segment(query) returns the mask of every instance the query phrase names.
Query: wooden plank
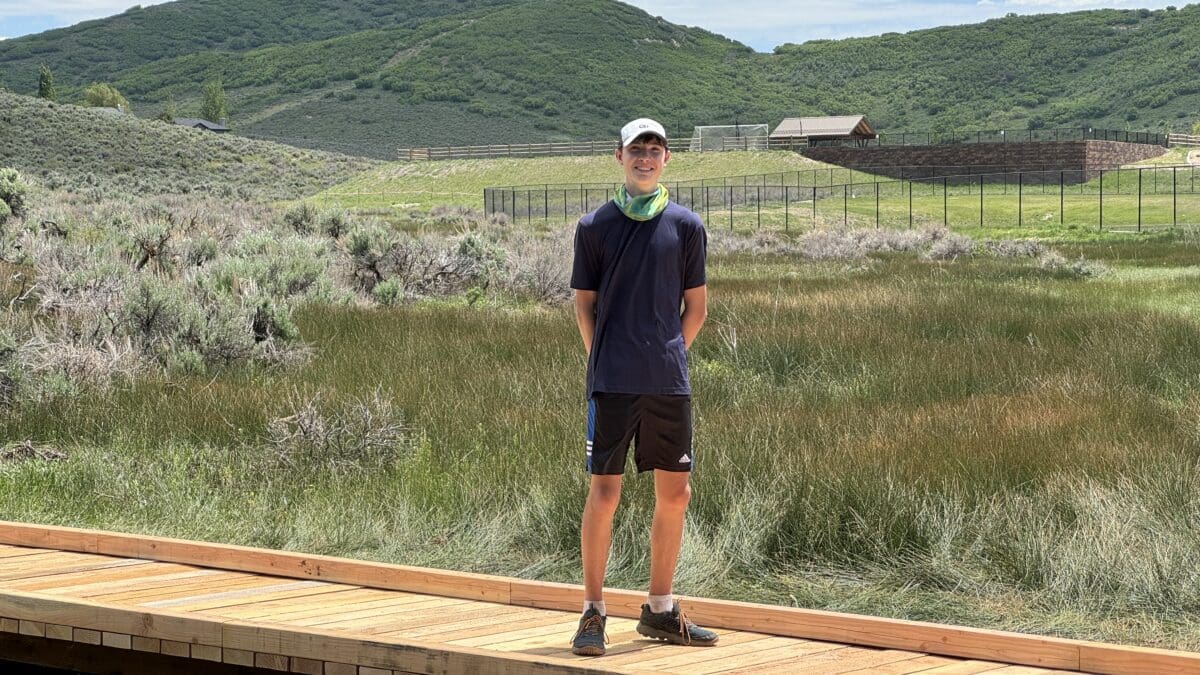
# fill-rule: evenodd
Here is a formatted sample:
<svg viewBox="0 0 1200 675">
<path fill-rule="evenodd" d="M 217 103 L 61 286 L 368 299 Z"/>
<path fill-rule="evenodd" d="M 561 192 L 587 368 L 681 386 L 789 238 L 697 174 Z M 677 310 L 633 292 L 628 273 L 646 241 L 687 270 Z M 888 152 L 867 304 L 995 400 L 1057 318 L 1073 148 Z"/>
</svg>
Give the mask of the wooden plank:
<svg viewBox="0 0 1200 675">
<path fill-rule="evenodd" d="M 208 661 L 221 662 L 222 658 L 222 648 L 204 644 L 190 644 L 190 658 Z"/>
<path fill-rule="evenodd" d="M 137 561 L 125 559 L 111 559 L 107 562 L 78 563 L 39 569 L 12 570 L 0 572 L 0 582 L 9 580 L 24 579 L 39 577 L 47 577 L 60 574 L 66 574 L 84 571 L 96 571 L 118 567 L 140 564 L 141 561 Z"/>
<path fill-rule="evenodd" d="M 272 593 L 295 591 L 307 591 L 322 582 L 302 581 L 281 581 L 277 579 L 271 579 L 267 583 L 255 584 L 250 584 L 228 589 L 218 587 L 211 592 L 180 598 L 173 598 L 137 603 L 141 606 L 150 607 L 166 607 L 177 608 L 182 605 L 189 605 L 199 602 L 226 601 Z"/>
<path fill-rule="evenodd" d="M 226 573 L 219 570 L 194 570 L 194 571 L 120 579 L 98 580 L 94 583 L 84 584 L 68 584 L 61 587 L 14 589 L 34 591 L 42 594 L 57 595 L 66 597 L 93 598 L 106 595 L 115 595 L 127 592 L 146 591 L 167 586 L 185 584 L 196 584 L 208 578 L 217 577 Z M 137 572 L 139 568 L 135 567 L 130 571 Z M 50 583 L 52 579 L 45 582 Z"/>
<path fill-rule="evenodd" d="M 285 615 L 271 614 L 269 620 L 297 625 L 312 625 L 344 619 L 351 620 L 360 616 L 372 616 L 394 612 L 399 613 L 411 608 L 415 609 L 457 603 L 468 603 L 472 601 L 462 599 L 423 595 L 388 592 L 386 596 L 352 603 L 312 607 Z"/>
<path fill-rule="evenodd" d="M 255 653 L 254 662 L 254 667 L 272 670 L 287 671 L 289 667 L 289 661 L 287 656 L 274 654 Z"/>
<path fill-rule="evenodd" d="M 823 672 L 810 670 L 809 664 L 831 653 L 846 650 L 857 651 L 857 648 L 828 643 L 800 641 L 794 644 L 726 658 L 720 658 L 704 662 L 688 669 L 689 675 L 723 672 L 734 673 L 754 673 L 765 672 L 770 666 L 783 666 L 786 672 Z"/>
<path fill-rule="evenodd" d="M 111 568 L 96 572 L 91 571 L 62 574 L 47 578 L 39 578 L 23 580 L 11 580 L 0 583 L 0 587 L 26 591 L 61 592 L 103 583 L 155 577 L 165 575 L 200 571 L 192 566 L 147 561 L 138 561 L 126 566 Z"/>
<path fill-rule="evenodd" d="M 19 620 L 18 634 L 36 637 L 45 637 L 46 624 L 44 622 L 27 620 Z"/>
<path fill-rule="evenodd" d="M 190 648 L 188 643 L 164 639 L 160 641 L 161 653 L 165 655 L 187 658 L 190 656 Z"/>
<path fill-rule="evenodd" d="M 229 664 L 254 667 L 254 651 L 226 648 L 222 650 L 222 662 Z"/>
<path fill-rule="evenodd" d="M 363 629 L 366 634 L 418 638 L 436 633 L 449 632 L 499 623 L 519 622 L 525 619 L 541 617 L 549 614 L 542 611 L 510 606 L 500 606 L 488 604 L 468 610 L 453 612 L 447 612 L 441 617 L 431 620 L 420 626 L 411 626 L 399 628 L 383 627 Z"/>
<path fill-rule="evenodd" d="M 4 616 L 69 625 L 79 629 L 136 634 L 146 637 L 164 638 L 185 642 L 195 642 L 220 645 L 221 624 L 209 618 L 202 618 L 160 610 L 150 613 L 128 608 L 109 606 L 82 599 L 68 599 L 11 591 L 0 592 L 0 616 Z"/>
<path fill-rule="evenodd" d="M 647 655 L 635 663 L 639 668 L 653 670 L 674 670 L 678 668 L 689 673 L 693 667 L 704 662 L 730 658 L 746 654 L 757 653 L 783 646 L 791 646 L 800 641 L 794 638 L 758 636 L 754 639 L 728 644 L 723 635 L 716 646 L 706 647 L 682 646 L 686 651 L 658 657 Z"/>
<path fill-rule="evenodd" d="M 132 649 L 132 636 L 128 634 L 105 631 L 102 631 L 102 645 L 106 647 L 121 649 Z"/>
<path fill-rule="evenodd" d="M 202 594 L 210 589 L 225 588 L 236 588 L 260 582 L 257 577 L 235 572 L 219 572 L 197 580 L 187 579 L 179 579 L 163 582 L 155 582 L 146 587 L 127 589 L 110 592 L 100 590 L 72 596 L 98 602 L 117 604 L 138 604 L 171 597 L 185 597 Z"/>
<path fill-rule="evenodd" d="M 269 601 L 300 598 L 311 598 L 328 593 L 355 588 L 351 586 L 321 582 L 298 582 L 312 585 L 285 590 L 278 590 L 272 591 L 261 589 L 249 589 L 240 593 L 235 597 L 210 599 L 184 602 L 172 606 L 173 610 L 186 612 L 218 610 L 251 605 Z"/>
<path fill-rule="evenodd" d="M 350 664 L 328 662 L 324 662 L 324 675 L 357 675 L 357 666 Z"/>
<path fill-rule="evenodd" d="M 46 549 L 26 547 L 22 546 L 0 545 L 0 558 L 8 558 L 24 556 L 39 553 L 45 552 Z"/>
<path fill-rule="evenodd" d="M 0 618 L 0 632 L 14 633 L 14 634 L 19 632 L 19 620 L 12 618 Z"/>
<path fill-rule="evenodd" d="M 132 650 L 153 653 L 161 653 L 161 640 L 156 638 L 147 638 L 136 635 L 132 637 Z"/>
<path fill-rule="evenodd" d="M 884 664 L 880 664 L 856 670 L 848 671 L 847 675 L 909 675 L 938 667 L 963 663 L 961 660 L 947 657 L 924 655 L 915 658 Z"/>
<path fill-rule="evenodd" d="M 405 625 L 404 616 L 421 615 L 427 610 L 436 610 L 458 604 L 469 603 L 470 601 L 459 599 L 430 597 L 427 601 L 382 606 L 353 612 L 288 621 L 289 625 L 314 626 L 329 630 L 353 630 L 362 626 L 379 625 L 384 623 Z"/>
<path fill-rule="evenodd" d="M 324 661 L 294 657 L 289 658 L 289 672 L 294 673 L 299 673 L 303 675 L 324 675 Z"/>
<path fill-rule="evenodd" d="M 73 637 L 73 627 L 59 624 L 47 624 L 46 629 L 46 638 L 65 641 L 72 641 Z"/>
<path fill-rule="evenodd" d="M 975 660 L 966 660 L 958 663 L 917 671 L 921 675 L 974 675 L 978 673 L 986 673 L 1005 666 L 1007 664 Z"/>
<path fill-rule="evenodd" d="M 0 543 L 115 555 L 170 562 L 208 564 L 218 560 L 224 569 L 303 578 L 311 578 L 349 584 L 502 602 L 508 602 L 509 579 L 502 577 L 452 572 L 381 563 L 375 563 L 202 542 L 8 522 L 0 522 Z"/>
<path fill-rule="evenodd" d="M 476 637 L 448 640 L 442 639 L 437 641 L 459 646 L 472 647 L 481 647 L 509 642 L 523 638 L 538 637 L 567 633 L 568 638 L 578 626 L 578 619 L 572 616 L 562 618 L 555 622 L 531 627 L 515 628 L 506 625 L 494 626 L 493 632 Z M 608 617 L 609 631 L 614 630 L 615 618 Z"/>
<path fill-rule="evenodd" d="M 1175 651 L 1150 648 L 1113 645 L 1098 643 L 1084 643 L 1080 649 L 1080 670 L 1098 673 L 1121 673 L 1136 672 L 1140 675 L 1152 675 L 1182 673 L 1200 673 L 1200 653 Z"/>
<path fill-rule="evenodd" d="M 484 623 L 484 625 L 467 628 L 463 628 L 448 632 L 436 632 L 426 635 L 422 639 L 437 641 L 437 643 L 452 643 L 456 640 L 482 637 L 482 635 L 490 635 L 505 631 L 505 623 Z M 521 625 L 528 628 L 536 626 L 545 626 L 566 621 L 575 621 L 575 626 L 578 626 L 578 617 L 567 615 L 560 615 L 549 614 L 536 617 L 532 616 L 521 620 Z M 396 637 L 401 638 L 407 637 L 403 632 L 397 632 Z M 575 628 L 570 628 L 571 634 L 575 634 Z"/>
<path fill-rule="evenodd" d="M 96 630 L 73 628 L 73 641 L 85 644 L 98 645 L 102 645 L 102 633 Z"/>
<path fill-rule="evenodd" d="M 856 648 L 848 648 L 854 651 L 834 650 L 813 657 L 811 666 L 806 660 L 800 667 L 786 672 L 821 674 L 828 673 L 843 673 L 866 670 L 874 673 L 876 667 L 909 662 L 923 655 L 901 650 L 883 650 Z M 829 660 L 823 662 L 822 657 L 828 656 Z M 771 669 L 769 668 L 761 672 L 769 673 Z M 785 672 L 780 669 L 775 672 Z"/>
<path fill-rule="evenodd" d="M 240 619 L 268 621 L 278 623 L 291 621 L 311 616 L 321 616 L 342 611 L 365 608 L 400 600 L 392 591 L 376 591 L 372 589 L 358 589 L 344 594 L 326 594 L 296 598 L 294 602 L 273 603 L 269 606 L 250 605 L 218 611 L 221 616 Z M 414 594 L 404 594 L 400 597 L 407 602 L 416 602 L 426 597 Z"/>
<path fill-rule="evenodd" d="M 196 610 L 197 613 L 234 618 L 250 619 L 270 614 L 307 609 L 348 602 L 351 598 L 361 597 L 365 594 L 374 594 L 374 597 L 385 597 L 388 592 L 351 586 L 346 589 L 323 594 L 301 595 L 292 597 L 266 601 L 218 607 L 210 609 Z"/>
</svg>

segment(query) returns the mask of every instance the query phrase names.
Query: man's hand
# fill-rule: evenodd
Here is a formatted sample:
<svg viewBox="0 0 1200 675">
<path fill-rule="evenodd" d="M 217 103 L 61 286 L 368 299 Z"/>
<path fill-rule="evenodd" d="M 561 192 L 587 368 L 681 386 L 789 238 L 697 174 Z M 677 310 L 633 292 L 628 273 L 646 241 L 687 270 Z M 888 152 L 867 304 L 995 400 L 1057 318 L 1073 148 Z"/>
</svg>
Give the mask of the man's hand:
<svg viewBox="0 0 1200 675">
<path fill-rule="evenodd" d="M 707 295 L 706 284 L 683 291 L 683 298 L 684 307 L 681 317 L 682 332 L 685 344 L 685 349 L 689 349 L 693 341 L 698 334 L 707 317 Z"/>
<path fill-rule="evenodd" d="M 596 307 L 598 294 L 596 291 L 576 290 L 574 299 L 576 319 L 586 352 L 590 356 L 596 321 Z"/>
</svg>

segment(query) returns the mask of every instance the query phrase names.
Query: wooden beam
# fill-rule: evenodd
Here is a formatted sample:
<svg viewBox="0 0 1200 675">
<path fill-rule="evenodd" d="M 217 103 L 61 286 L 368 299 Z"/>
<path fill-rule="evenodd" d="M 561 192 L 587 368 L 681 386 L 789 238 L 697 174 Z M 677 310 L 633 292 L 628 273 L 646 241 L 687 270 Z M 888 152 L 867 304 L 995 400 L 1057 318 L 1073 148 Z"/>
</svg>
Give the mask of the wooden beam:
<svg viewBox="0 0 1200 675">
<path fill-rule="evenodd" d="M 1200 671 L 1200 653 L 1143 648 L 822 611 L 700 598 L 682 599 L 692 619 L 712 627 L 763 632 L 778 635 L 1042 667 L 1109 673 L 1136 671 L 1147 674 Z M 0 544 L 46 548 L 205 566 L 286 577 L 298 578 L 574 612 L 582 599 L 582 586 L 541 582 L 191 541 L 0 521 Z M 106 607 L 105 617 L 116 622 L 116 631 L 140 634 L 129 628 L 149 622 L 141 636 L 310 658 L 322 658 L 312 646 L 329 638 L 314 628 L 288 634 L 226 619 L 190 616 L 166 611 L 146 612 Z M 379 662 L 366 665 L 399 669 L 418 668 L 417 657 L 450 666 L 478 666 L 495 655 L 457 650 L 446 645 L 378 636 L 376 641 L 343 646 L 351 653 L 384 654 Z M 53 600 L 0 589 L 0 616 L 97 629 L 100 606 L 66 600 Z M 629 591 L 606 591 L 607 605 L 611 616 L 637 617 L 644 595 Z M 306 649 L 295 652 L 271 647 L 270 640 L 283 640 Z M 385 655 L 399 651 L 409 655 L 393 665 Z M 349 661 L 329 655 L 333 661 Z"/>
</svg>

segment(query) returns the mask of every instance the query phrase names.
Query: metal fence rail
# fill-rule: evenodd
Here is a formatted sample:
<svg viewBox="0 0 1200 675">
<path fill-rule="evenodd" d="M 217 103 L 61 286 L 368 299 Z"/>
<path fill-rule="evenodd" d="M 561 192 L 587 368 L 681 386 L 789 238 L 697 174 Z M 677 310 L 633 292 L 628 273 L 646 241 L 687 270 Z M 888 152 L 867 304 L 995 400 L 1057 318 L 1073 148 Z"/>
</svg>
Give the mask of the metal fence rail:
<svg viewBox="0 0 1200 675">
<path fill-rule="evenodd" d="M 1100 229 L 1200 225 L 1200 192 L 1196 191 L 1200 166 L 1182 165 L 1097 170 L 1085 169 L 1024 170 L 800 186 L 791 182 L 747 182 L 740 184 L 668 184 L 673 200 L 701 215 L 708 227 L 789 229 L 833 225 L 912 227 L 918 224 L 994 226 L 999 225 L 1072 224 Z M 569 222 L 613 199 L 616 185 L 578 185 L 567 186 L 528 186 L 524 188 L 488 188 L 483 203 L 488 214 L 506 214 L 513 222 Z"/>
</svg>

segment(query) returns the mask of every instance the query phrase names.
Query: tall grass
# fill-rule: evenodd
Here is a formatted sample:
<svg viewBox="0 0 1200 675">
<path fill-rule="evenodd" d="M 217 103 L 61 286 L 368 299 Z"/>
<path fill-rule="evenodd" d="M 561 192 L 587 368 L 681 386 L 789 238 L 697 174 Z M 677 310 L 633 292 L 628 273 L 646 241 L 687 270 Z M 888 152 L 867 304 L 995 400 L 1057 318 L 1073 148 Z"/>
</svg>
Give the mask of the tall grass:
<svg viewBox="0 0 1200 675">
<path fill-rule="evenodd" d="M 1187 272 L 1138 276 L 1140 270 L 1179 264 L 1169 246 L 1129 242 L 1088 249 L 1117 261 L 1116 272 L 1086 282 L 1023 259 L 976 258 L 934 263 L 896 252 L 853 262 L 808 262 L 791 255 L 715 254 L 710 265 L 711 319 L 691 352 L 697 431 L 695 492 L 680 562 L 677 591 L 1192 648 L 1200 647 L 1200 630 L 1182 618 L 1200 611 L 1200 356 L 1200 329 L 1193 314 L 1165 311 L 1158 298 L 1194 298 Z M 578 577 L 578 521 L 586 487 L 582 453 L 584 358 L 568 308 L 433 302 L 393 309 L 307 306 L 295 320 L 316 354 L 302 370 L 248 369 L 213 377 L 164 376 L 106 394 L 29 404 L 0 423 L 0 435 L 50 444 L 70 452 L 65 463 L 29 461 L 0 468 L 0 517 L 132 530 L 568 581 Z M 280 467 L 270 449 L 272 423 L 319 393 L 330 415 L 379 392 L 390 399 L 405 431 L 391 459 L 354 470 Z M 647 581 L 647 529 L 654 500 L 649 479 L 630 476 L 615 527 L 610 582 L 640 588 Z"/>
</svg>

